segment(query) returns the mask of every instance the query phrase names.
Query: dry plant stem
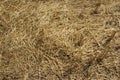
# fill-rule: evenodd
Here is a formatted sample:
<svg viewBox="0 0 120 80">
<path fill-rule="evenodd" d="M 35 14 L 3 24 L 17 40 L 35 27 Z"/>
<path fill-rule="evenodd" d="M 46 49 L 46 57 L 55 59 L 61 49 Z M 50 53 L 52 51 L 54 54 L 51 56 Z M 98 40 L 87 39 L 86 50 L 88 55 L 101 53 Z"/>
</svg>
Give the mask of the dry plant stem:
<svg viewBox="0 0 120 80">
<path fill-rule="evenodd" d="M 24 80 L 27 80 L 28 78 L 28 74 L 27 72 L 24 76 Z"/>
<path fill-rule="evenodd" d="M 1 65 L 2 54 L 0 54 L 0 67 Z"/>
<path fill-rule="evenodd" d="M 0 21 L 1 19 L 3 24 L 6 28 L 7 27 L 9 26 L 10 28 L 9 22 L 1 15 L 0 16 Z"/>
<path fill-rule="evenodd" d="M 113 31 L 111 35 L 105 42 L 103 45 L 105 48 L 107 46 L 114 37 L 116 33 L 116 31 Z"/>
<path fill-rule="evenodd" d="M 102 52 L 94 56 L 91 56 L 88 61 L 87 60 L 85 64 L 83 64 L 83 73 L 85 77 L 89 77 L 89 75 L 88 71 L 91 66 L 95 65 L 100 64 L 105 57 L 107 57 L 108 51 L 104 50 Z"/>
<path fill-rule="evenodd" d="M 93 38 L 97 44 L 101 49 L 104 49 L 102 45 L 100 44 L 91 32 L 87 29 L 87 30 Z"/>
<path fill-rule="evenodd" d="M 49 61 L 47 62 L 52 61 L 53 61 L 54 65 L 55 65 L 59 67 L 60 68 L 59 64 L 58 63 L 54 58 L 47 55 L 44 55 L 44 57 Z M 55 73 L 53 69 L 53 73 L 60 79 L 58 80 L 62 80 L 62 76 L 58 74 Z M 58 65 L 56 65 L 56 64 L 57 64 Z"/>
<path fill-rule="evenodd" d="M 108 52 L 109 51 L 105 49 L 106 45 L 110 43 L 110 42 L 114 37 L 116 33 L 116 31 L 113 31 L 112 34 L 108 40 L 107 38 L 106 44 L 105 42 L 104 47 L 100 45 L 102 44 L 98 43 L 98 42 L 89 30 L 87 30 L 91 35 L 95 41 L 96 41 L 100 48 L 104 49 L 103 50 L 102 52 L 96 55 L 89 58 L 89 61 L 85 62 L 87 63 L 82 65 L 84 65 L 83 70 L 84 74 L 83 72 L 84 76 L 88 77 L 89 76 L 88 71 L 89 67 L 93 65 L 101 63 L 102 60 L 107 56 Z"/>
</svg>

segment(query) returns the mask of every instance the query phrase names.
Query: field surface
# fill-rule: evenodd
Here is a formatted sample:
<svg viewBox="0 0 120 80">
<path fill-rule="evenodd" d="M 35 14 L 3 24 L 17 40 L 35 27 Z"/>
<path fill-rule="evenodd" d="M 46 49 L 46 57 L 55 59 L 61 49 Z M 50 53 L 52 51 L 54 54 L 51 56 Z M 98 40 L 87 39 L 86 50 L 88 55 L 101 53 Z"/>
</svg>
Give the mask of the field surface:
<svg viewBox="0 0 120 80">
<path fill-rule="evenodd" d="M 0 0 L 0 80 L 120 80 L 120 0 Z"/>
</svg>

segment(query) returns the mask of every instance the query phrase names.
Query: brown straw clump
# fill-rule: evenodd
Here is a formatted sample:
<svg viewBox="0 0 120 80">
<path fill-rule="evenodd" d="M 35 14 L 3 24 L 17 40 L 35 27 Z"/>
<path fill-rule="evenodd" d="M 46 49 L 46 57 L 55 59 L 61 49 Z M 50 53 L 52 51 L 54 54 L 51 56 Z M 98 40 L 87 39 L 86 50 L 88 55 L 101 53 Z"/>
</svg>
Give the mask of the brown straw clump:
<svg viewBox="0 0 120 80">
<path fill-rule="evenodd" d="M 120 78 L 120 20 L 120 15 L 119 17 L 120 10 L 120 6 L 119 0 L 0 0 L 0 80 L 119 80 Z"/>
</svg>

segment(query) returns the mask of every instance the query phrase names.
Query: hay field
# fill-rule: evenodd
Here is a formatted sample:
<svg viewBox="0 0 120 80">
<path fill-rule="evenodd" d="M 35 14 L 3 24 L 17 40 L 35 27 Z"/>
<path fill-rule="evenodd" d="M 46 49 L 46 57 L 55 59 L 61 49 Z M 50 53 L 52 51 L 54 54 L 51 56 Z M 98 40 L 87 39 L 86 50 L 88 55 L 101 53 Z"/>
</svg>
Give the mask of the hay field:
<svg viewBox="0 0 120 80">
<path fill-rule="evenodd" d="M 0 0 L 0 80 L 119 80 L 120 78 L 120 0 Z"/>
</svg>

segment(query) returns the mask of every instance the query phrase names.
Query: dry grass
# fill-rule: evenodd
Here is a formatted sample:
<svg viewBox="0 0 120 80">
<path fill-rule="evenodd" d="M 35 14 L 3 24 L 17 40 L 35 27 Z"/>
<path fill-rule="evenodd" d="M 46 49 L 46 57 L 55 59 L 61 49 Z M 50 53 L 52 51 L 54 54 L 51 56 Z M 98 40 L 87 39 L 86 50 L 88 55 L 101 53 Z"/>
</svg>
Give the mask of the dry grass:
<svg viewBox="0 0 120 80">
<path fill-rule="evenodd" d="M 120 4 L 119 0 L 0 0 L 0 80 L 119 80 L 120 78 Z"/>
</svg>

